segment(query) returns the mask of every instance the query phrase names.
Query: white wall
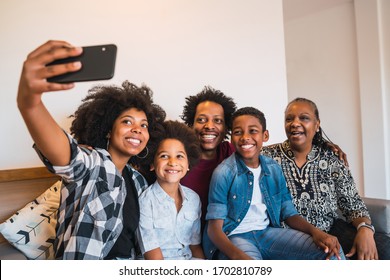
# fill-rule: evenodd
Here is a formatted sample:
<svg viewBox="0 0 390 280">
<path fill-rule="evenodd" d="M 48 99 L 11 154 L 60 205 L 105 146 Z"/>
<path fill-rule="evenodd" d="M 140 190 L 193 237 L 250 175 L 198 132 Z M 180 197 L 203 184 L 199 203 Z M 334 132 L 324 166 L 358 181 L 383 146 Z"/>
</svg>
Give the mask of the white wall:
<svg viewBox="0 0 390 280">
<path fill-rule="evenodd" d="M 359 60 L 359 76 L 361 107 L 361 114 L 363 137 L 364 181 L 367 188 L 366 193 L 372 197 L 385 197 L 390 198 L 390 149 L 389 136 L 390 132 L 389 111 L 389 104 L 390 94 L 388 86 L 390 82 L 389 73 L 390 68 L 389 59 L 390 51 L 389 47 L 390 33 L 388 16 L 390 13 L 390 6 L 388 0 L 354 0 L 355 9 L 357 32 L 358 62 Z"/>
<path fill-rule="evenodd" d="M 390 1 L 386 0 L 284 0 L 289 10 L 285 11 L 285 35 L 288 90 L 288 99 L 290 100 L 298 96 L 308 97 L 317 103 L 320 112 L 321 124 L 328 136 L 347 153 L 351 170 L 361 194 L 369 197 L 390 199 L 390 91 L 390 38 L 389 27 Z M 310 7 L 305 9 L 292 9 L 294 3 L 306 2 Z"/>
<path fill-rule="evenodd" d="M 381 35 L 382 33 L 381 42 L 381 49 L 383 65 L 383 95 L 384 99 L 383 106 L 385 110 L 384 126 L 386 127 L 385 140 L 385 145 L 387 148 L 385 152 L 386 161 L 387 167 L 386 171 L 387 191 L 387 196 L 390 197 L 390 15 L 390 1 L 386 0 L 380 0 L 379 3 L 379 20 L 381 24 Z"/>
<path fill-rule="evenodd" d="M 363 173 L 359 89 L 359 80 L 357 66 L 357 55 L 354 11 L 352 1 L 321 10 L 317 10 L 289 20 L 285 22 L 285 34 L 288 94 L 288 99 L 291 100 L 299 96 L 309 98 L 317 104 L 320 114 L 322 128 L 333 142 L 337 144 L 347 153 L 351 171 L 358 187 L 363 195 Z"/>
<path fill-rule="evenodd" d="M 206 85 L 210 85 L 235 98 L 239 106 L 255 106 L 263 110 L 267 117 L 271 136 L 270 143 L 278 142 L 284 139 L 283 124 L 283 111 L 287 101 L 283 28 L 282 0 L 246 0 L 244 6 L 241 1 L 229 0 L 113 0 L 109 1 L 95 0 L 72 0 L 64 1 L 42 0 L 1 0 L 0 5 L 0 40 L 1 44 L 0 61 L 0 82 L 2 89 L 0 96 L 0 169 L 9 169 L 42 165 L 32 148 L 32 141 L 17 110 L 15 101 L 19 76 L 23 62 L 29 52 L 49 39 L 63 39 L 80 46 L 107 43 L 115 43 L 118 47 L 116 73 L 113 79 L 105 83 L 120 84 L 123 80 L 128 79 L 136 84 L 145 83 L 153 89 L 156 101 L 167 111 L 169 119 L 177 119 L 182 111 L 185 97 L 197 93 Z M 61 125 L 67 129 L 70 123 L 66 116 L 72 114 L 90 87 L 95 83 L 79 83 L 73 91 L 50 93 L 45 96 L 46 105 Z"/>
</svg>

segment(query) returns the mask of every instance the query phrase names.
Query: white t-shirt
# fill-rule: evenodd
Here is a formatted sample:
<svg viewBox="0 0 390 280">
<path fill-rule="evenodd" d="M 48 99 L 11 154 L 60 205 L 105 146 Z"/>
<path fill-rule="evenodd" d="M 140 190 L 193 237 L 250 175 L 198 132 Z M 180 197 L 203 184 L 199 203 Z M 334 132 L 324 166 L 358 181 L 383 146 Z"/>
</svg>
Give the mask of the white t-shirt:
<svg viewBox="0 0 390 280">
<path fill-rule="evenodd" d="M 269 225 L 269 221 L 267 213 L 266 214 L 267 209 L 266 205 L 263 203 L 262 194 L 261 194 L 259 181 L 261 172 L 261 167 L 260 164 L 257 168 L 253 168 L 247 167 L 253 173 L 254 179 L 252 200 L 247 202 L 251 204 L 250 205 L 248 211 L 246 215 L 239 225 L 229 235 L 237 234 L 239 233 L 243 233 L 255 230 L 263 230 Z"/>
</svg>

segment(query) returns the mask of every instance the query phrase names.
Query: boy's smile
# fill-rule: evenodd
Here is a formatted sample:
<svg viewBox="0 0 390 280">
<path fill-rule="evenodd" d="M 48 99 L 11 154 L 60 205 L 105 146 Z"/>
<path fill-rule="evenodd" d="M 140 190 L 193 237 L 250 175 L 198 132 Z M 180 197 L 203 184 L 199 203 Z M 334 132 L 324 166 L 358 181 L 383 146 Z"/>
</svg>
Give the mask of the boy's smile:
<svg viewBox="0 0 390 280">
<path fill-rule="evenodd" d="M 243 160 L 248 167 L 257 168 L 259 164 L 259 156 L 264 142 L 268 140 L 269 136 L 268 131 L 263 131 L 263 128 L 259 121 L 256 117 L 249 115 L 242 115 L 234 119 L 233 123 L 231 140 L 236 149 L 237 153 L 240 154 Z"/>
</svg>

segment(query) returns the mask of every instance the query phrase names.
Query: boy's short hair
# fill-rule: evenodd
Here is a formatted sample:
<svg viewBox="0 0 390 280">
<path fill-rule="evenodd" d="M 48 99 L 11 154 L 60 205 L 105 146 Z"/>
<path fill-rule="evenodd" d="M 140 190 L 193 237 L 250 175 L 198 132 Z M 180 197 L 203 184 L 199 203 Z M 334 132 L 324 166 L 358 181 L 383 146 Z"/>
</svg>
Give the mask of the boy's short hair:
<svg viewBox="0 0 390 280">
<path fill-rule="evenodd" d="M 257 118 L 262 126 L 263 130 L 263 132 L 267 130 L 266 123 L 266 119 L 264 113 L 257 109 L 253 107 L 243 107 L 234 112 L 232 116 L 232 124 L 237 117 L 245 115 L 249 115 Z"/>
</svg>

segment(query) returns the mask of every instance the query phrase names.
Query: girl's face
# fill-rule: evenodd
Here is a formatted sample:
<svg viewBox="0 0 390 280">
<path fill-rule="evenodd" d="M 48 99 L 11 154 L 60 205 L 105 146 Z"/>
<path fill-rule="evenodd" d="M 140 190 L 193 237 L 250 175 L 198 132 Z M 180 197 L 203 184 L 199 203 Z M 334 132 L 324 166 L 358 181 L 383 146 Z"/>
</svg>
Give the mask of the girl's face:
<svg viewBox="0 0 390 280">
<path fill-rule="evenodd" d="M 198 138 L 200 142 L 202 150 L 202 157 L 204 157 L 207 152 L 215 153 L 218 145 L 222 142 L 226 134 L 226 128 L 224 116 L 224 110 L 221 105 L 211 101 L 204 101 L 197 106 L 193 127 Z"/>
<path fill-rule="evenodd" d="M 162 186 L 172 184 L 179 184 L 180 180 L 185 176 L 189 168 L 188 157 L 184 146 L 182 142 L 176 139 L 165 139 L 160 143 L 154 158 L 154 162 L 152 168 L 156 174 L 158 183 Z"/>
<path fill-rule="evenodd" d="M 110 154 L 113 158 L 123 159 L 127 162 L 131 157 L 136 155 L 140 153 L 145 147 L 149 139 L 148 123 L 146 115 L 143 111 L 135 108 L 131 108 L 121 113 L 115 121 L 113 125 L 112 130 L 110 133 L 108 150 Z"/>
<path fill-rule="evenodd" d="M 294 102 L 287 107 L 285 114 L 285 129 L 286 135 L 291 145 L 292 149 L 298 150 L 311 149 L 313 139 L 316 133 L 320 126 L 320 122 L 317 118 L 315 114 L 314 109 L 309 103 L 305 102 Z"/>
<path fill-rule="evenodd" d="M 259 155 L 261 151 L 264 142 L 268 141 L 269 137 L 268 131 L 263 131 L 263 128 L 258 118 L 250 115 L 243 115 L 235 118 L 233 122 L 232 133 L 231 140 L 237 151 L 241 156 L 246 165 L 253 168 L 257 168 L 259 164 Z"/>
</svg>

